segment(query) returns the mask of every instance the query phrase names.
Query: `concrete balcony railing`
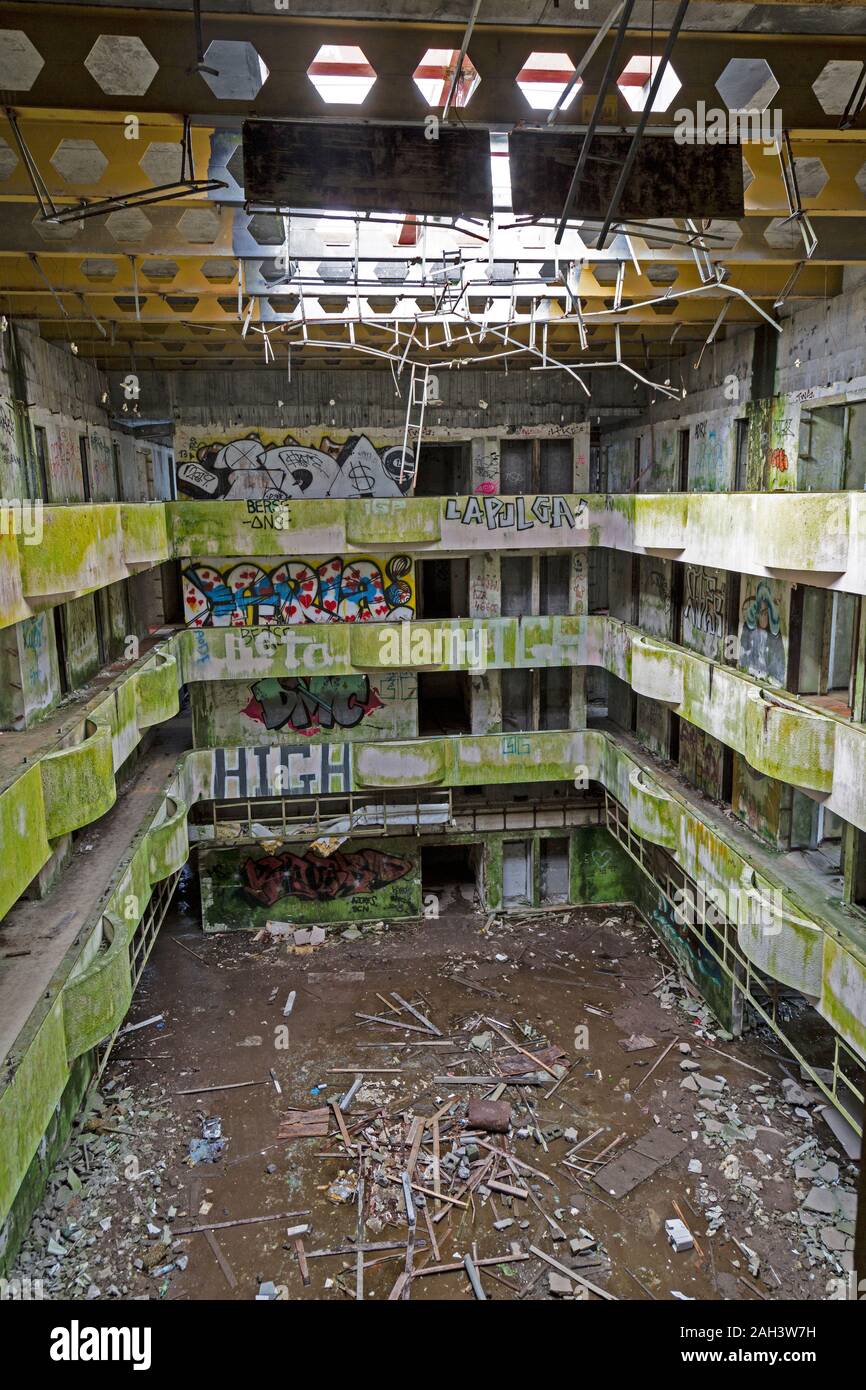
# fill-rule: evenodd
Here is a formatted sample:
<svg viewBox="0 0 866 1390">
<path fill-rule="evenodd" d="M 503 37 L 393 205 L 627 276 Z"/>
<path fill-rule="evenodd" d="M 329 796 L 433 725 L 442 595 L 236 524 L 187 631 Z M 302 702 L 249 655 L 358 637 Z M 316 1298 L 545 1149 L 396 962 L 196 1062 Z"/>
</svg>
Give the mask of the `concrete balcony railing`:
<svg viewBox="0 0 866 1390">
<path fill-rule="evenodd" d="M 402 499 L 377 499 L 370 501 L 352 500 L 345 502 L 345 532 L 348 545 L 361 547 L 431 545 L 441 540 L 441 514 L 437 499 Z"/>
<path fill-rule="evenodd" d="M 400 670 L 478 670 L 489 670 L 600 667 L 628 683 L 637 694 L 666 705 L 680 716 L 744 756 L 753 767 L 774 779 L 827 795 L 827 807 L 866 831 L 866 801 L 852 792 L 866 783 L 866 730 L 786 694 L 772 692 L 736 667 L 721 664 L 603 615 L 434 621 L 358 626 L 342 624 L 304 626 L 288 629 L 291 645 L 268 629 L 203 629 L 178 633 L 175 646 L 185 682 L 278 678 L 292 674 L 337 676 Z"/>
<path fill-rule="evenodd" d="M 634 548 L 647 553 L 675 557 L 681 555 L 687 545 L 690 494 L 680 494 L 634 495 Z"/>
<path fill-rule="evenodd" d="M 111 730 L 91 720 L 86 720 L 83 740 L 66 748 L 45 754 L 39 762 L 47 839 L 51 841 L 97 820 L 113 805 L 116 798 Z"/>
<path fill-rule="evenodd" d="M 628 808 L 630 828 L 643 839 L 661 846 L 672 853 L 679 846 L 681 807 L 656 784 L 646 777 L 641 769 L 635 768 L 628 776 Z"/>
<path fill-rule="evenodd" d="M 684 695 L 684 667 L 686 656 L 682 650 L 673 646 L 633 632 L 631 646 L 631 686 L 636 693 L 664 704 L 681 706 Z"/>
<path fill-rule="evenodd" d="M 105 914 L 99 920 L 86 949 L 71 972 L 62 993 L 64 1030 L 67 1058 L 72 1061 L 112 1034 L 122 1021 L 131 1003 L 133 988 L 129 962 L 127 925 L 117 916 Z"/>
<path fill-rule="evenodd" d="M 0 626 L 8 626 L 47 606 L 54 605 L 121 581 L 135 573 L 162 563 L 170 557 L 164 502 L 128 504 L 109 503 L 62 506 L 34 504 L 39 510 L 34 513 L 32 531 L 0 536 Z"/>
<path fill-rule="evenodd" d="M 859 493 L 693 494 L 470 496 L 431 498 L 222 502 L 191 501 L 52 506 L 42 508 L 42 535 L 38 541 L 21 534 L 0 534 L 0 627 L 16 623 L 43 608 L 107 586 L 171 558 L 363 555 L 404 549 L 422 557 L 434 544 L 440 554 L 565 551 L 604 546 L 756 575 L 801 575 L 845 592 L 866 594 L 866 495 Z"/>
<path fill-rule="evenodd" d="M 182 867 L 189 855 L 189 844 L 187 826 L 188 804 L 178 796 L 169 796 L 151 825 L 149 835 L 149 873 L 151 884 L 163 880 Z"/>
<path fill-rule="evenodd" d="M 763 689 L 752 692 L 746 705 L 745 734 L 742 752 L 752 767 L 767 776 L 828 795 L 833 790 L 836 725 L 834 721 L 802 705 L 784 700 Z"/>
<path fill-rule="evenodd" d="M 781 892 L 748 865 L 743 872 L 737 900 L 739 908 L 737 927 L 738 943 L 750 962 L 770 977 L 814 1000 L 821 996 L 824 967 L 824 946 L 826 934 L 817 923 L 801 914 Z"/>
</svg>

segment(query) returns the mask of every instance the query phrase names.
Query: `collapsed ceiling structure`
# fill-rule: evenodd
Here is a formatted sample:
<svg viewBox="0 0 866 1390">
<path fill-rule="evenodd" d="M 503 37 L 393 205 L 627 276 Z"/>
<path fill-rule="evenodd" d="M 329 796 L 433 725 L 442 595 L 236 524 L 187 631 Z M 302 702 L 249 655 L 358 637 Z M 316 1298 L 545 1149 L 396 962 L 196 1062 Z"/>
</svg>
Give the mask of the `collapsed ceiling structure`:
<svg viewBox="0 0 866 1390">
<path fill-rule="evenodd" d="M 647 33 L 634 30 L 643 10 L 624 0 L 590 30 L 587 15 L 545 6 L 545 48 L 501 6 L 474 0 L 459 23 L 353 23 L 350 45 L 335 20 L 268 11 L 239 18 L 226 6 L 192 4 L 186 14 L 154 4 L 79 14 L 63 64 L 43 61 L 39 38 L 69 7 L 12 5 L 0 39 L 0 86 L 5 90 L 6 128 L 0 148 L 4 226 L 0 243 L 0 310 L 37 319 L 41 332 L 105 367 L 215 368 L 252 359 L 293 372 L 305 365 L 448 369 L 470 364 L 566 371 L 590 394 L 592 370 L 618 366 L 664 395 L 686 391 L 689 365 L 728 328 L 762 322 L 776 326 L 787 305 L 839 292 L 845 267 L 865 254 L 853 205 L 866 202 L 866 154 L 857 121 L 866 93 L 861 40 L 835 37 L 804 47 L 784 33 L 784 16 L 769 34 L 704 34 L 712 13 L 755 9 L 711 3 L 660 6 Z M 706 118 L 696 138 L 682 123 L 695 109 Z M 381 157 L 364 161 L 371 133 Z"/>
</svg>

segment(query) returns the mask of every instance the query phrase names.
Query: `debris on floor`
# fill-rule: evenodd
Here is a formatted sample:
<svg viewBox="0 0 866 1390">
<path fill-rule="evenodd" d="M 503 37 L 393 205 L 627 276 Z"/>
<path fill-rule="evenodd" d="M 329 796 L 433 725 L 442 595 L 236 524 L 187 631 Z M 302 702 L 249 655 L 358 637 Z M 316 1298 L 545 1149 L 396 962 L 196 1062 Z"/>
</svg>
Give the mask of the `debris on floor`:
<svg viewBox="0 0 866 1390">
<path fill-rule="evenodd" d="M 856 1166 L 824 1117 L 827 1097 L 756 1035 L 731 1043 L 638 917 L 586 909 L 542 917 L 487 918 L 468 907 L 436 922 L 382 932 L 331 933 L 311 972 L 293 939 L 211 938 L 202 943 L 210 972 L 158 941 L 136 1002 L 143 1019 L 160 1010 L 168 1026 L 129 1032 L 88 1099 L 21 1250 L 17 1273 L 42 1278 L 48 1297 L 141 1297 L 431 1299 L 823 1298 L 852 1265 Z M 219 1090 L 220 1116 L 198 1108 Z"/>
</svg>

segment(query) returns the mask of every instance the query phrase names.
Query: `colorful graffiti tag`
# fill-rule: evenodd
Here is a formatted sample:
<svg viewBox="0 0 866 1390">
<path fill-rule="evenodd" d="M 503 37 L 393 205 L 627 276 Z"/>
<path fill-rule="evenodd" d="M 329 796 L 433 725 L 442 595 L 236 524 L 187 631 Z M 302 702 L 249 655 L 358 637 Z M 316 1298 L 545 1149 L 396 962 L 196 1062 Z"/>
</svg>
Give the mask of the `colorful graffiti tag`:
<svg viewBox="0 0 866 1390">
<path fill-rule="evenodd" d="M 283 897 L 292 896 L 312 901 L 330 901 L 374 892 L 408 875 L 414 868 L 410 860 L 369 848 L 347 852 L 339 851 L 323 859 L 311 849 L 301 856 L 287 850 L 279 854 L 247 859 L 241 867 L 244 892 L 256 902 L 270 907 Z"/>
<path fill-rule="evenodd" d="M 371 688 L 368 675 L 352 675 L 329 677 L 264 679 L 252 686 L 250 703 L 241 711 L 250 719 L 262 724 L 268 731 L 288 727 L 308 737 L 336 727 L 352 728 L 377 709 L 385 708 L 377 690 Z"/>
<path fill-rule="evenodd" d="M 288 434 L 278 443 L 267 443 L 255 432 L 242 437 L 195 442 L 194 458 L 180 459 L 177 466 L 178 493 L 194 498 L 230 501 L 252 499 L 275 501 L 302 498 L 322 498 L 399 497 L 409 490 L 413 473 L 411 454 L 404 469 L 401 446 L 388 446 L 378 450 L 365 435 L 351 436 L 343 444 L 324 437 L 319 447 L 305 444 Z"/>
<path fill-rule="evenodd" d="M 660 934 L 665 938 L 695 984 L 699 986 L 708 982 L 718 985 L 723 981 L 721 969 L 714 956 L 682 917 L 677 909 L 660 894 L 657 905 L 651 914 L 651 920 Z"/>
<path fill-rule="evenodd" d="M 382 562 L 363 558 L 347 562 L 337 556 L 320 565 L 301 559 L 281 561 L 268 571 L 251 562 L 241 562 L 226 570 L 199 561 L 184 571 L 184 597 L 186 621 L 190 627 L 251 626 L 281 626 L 310 623 L 407 621 L 414 617 L 414 596 L 411 559 L 401 554 Z"/>
<path fill-rule="evenodd" d="M 760 580 L 754 594 L 747 597 L 743 605 L 743 622 L 740 633 L 739 666 L 750 674 L 781 687 L 786 683 L 787 654 L 785 641 L 782 632 L 782 605 L 774 596 L 766 581 Z"/>
</svg>

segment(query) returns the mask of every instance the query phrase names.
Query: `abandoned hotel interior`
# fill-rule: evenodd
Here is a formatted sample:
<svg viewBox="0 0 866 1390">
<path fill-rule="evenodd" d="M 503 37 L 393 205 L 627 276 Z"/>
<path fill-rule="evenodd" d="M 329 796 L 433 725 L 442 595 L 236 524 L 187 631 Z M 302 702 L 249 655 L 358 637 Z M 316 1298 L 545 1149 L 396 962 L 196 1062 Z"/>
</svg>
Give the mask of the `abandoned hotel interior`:
<svg viewBox="0 0 866 1390">
<path fill-rule="evenodd" d="M 866 1052 L 866 6 L 722 0 L 389 0 L 94 0 L 80 4 L 10 2 L 0 22 L 0 913 L 0 1265 L 3 1299 L 100 1305 L 283 1301 L 544 1302 L 665 1303 L 680 1310 L 749 1303 L 749 1323 L 779 1303 L 857 1303 L 866 1288 L 866 1216 L 859 1200 Z"/>
</svg>

